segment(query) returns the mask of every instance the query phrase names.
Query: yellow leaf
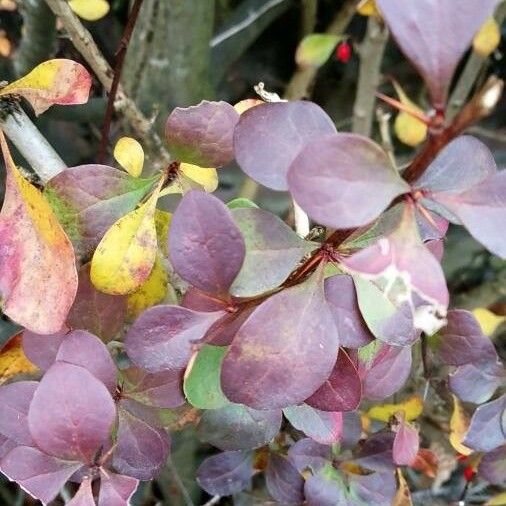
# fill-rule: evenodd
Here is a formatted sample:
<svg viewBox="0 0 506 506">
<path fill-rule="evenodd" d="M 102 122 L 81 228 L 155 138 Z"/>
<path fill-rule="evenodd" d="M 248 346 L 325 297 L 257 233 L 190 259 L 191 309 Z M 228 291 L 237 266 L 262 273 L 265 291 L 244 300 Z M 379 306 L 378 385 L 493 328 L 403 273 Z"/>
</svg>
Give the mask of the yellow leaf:
<svg viewBox="0 0 506 506">
<path fill-rule="evenodd" d="M 4 313 L 18 323 L 36 333 L 47 334 L 59 331 L 63 325 L 75 297 L 78 281 L 73 248 L 49 205 L 39 190 L 25 180 L 15 165 L 2 132 L 0 131 L 0 140 L 7 174 L 5 197 L 0 216 L 0 300 Z"/>
<path fill-rule="evenodd" d="M 500 316 L 495 314 L 489 310 L 485 308 L 478 308 L 473 310 L 473 314 L 478 322 L 484 334 L 490 337 L 496 330 L 506 319 L 504 316 Z"/>
<path fill-rule="evenodd" d="M 485 503 L 485 506 L 506 506 L 506 492 L 502 492 L 494 496 Z"/>
<path fill-rule="evenodd" d="M 37 367 L 28 360 L 23 351 L 22 344 L 21 334 L 18 334 L 10 339 L 2 349 L 0 352 L 0 384 L 17 375 L 22 374 L 29 374 L 37 371 Z"/>
<path fill-rule="evenodd" d="M 198 188 L 210 193 L 211 192 L 215 191 L 218 186 L 218 179 L 217 170 L 214 168 L 204 168 L 199 166 L 186 163 L 180 163 L 176 179 L 167 187 L 163 189 L 160 196 L 179 193 L 183 194 L 192 189 Z"/>
<path fill-rule="evenodd" d="M 453 394 L 454 409 L 450 421 L 450 433 L 449 440 L 453 448 L 459 453 L 463 455 L 471 455 L 472 450 L 463 445 L 462 442 L 469 426 L 469 420 L 460 402 L 457 397 Z"/>
<path fill-rule="evenodd" d="M 129 295 L 127 299 L 127 314 L 130 319 L 134 319 L 146 309 L 165 300 L 170 287 L 173 296 L 171 302 L 178 303 L 175 299 L 175 294 L 169 284 L 169 279 L 168 274 L 163 264 L 162 258 L 158 255 L 156 258 L 155 263 L 148 278 L 137 290 Z"/>
<path fill-rule="evenodd" d="M 11 43 L 6 34 L 5 30 L 0 30 L 0 55 L 4 57 L 8 57 L 11 53 L 12 47 Z"/>
<path fill-rule="evenodd" d="M 168 234 L 172 218 L 172 214 L 168 212 L 158 209 L 156 209 L 155 216 L 155 223 L 157 235 L 158 243 L 160 249 L 165 256 L 168 256 Z"/>
<path fill-rule="evenodd" d="M 233 106 L 237 113 L 241 114 L 254 107 L 258 105 L 266 103 L 262 100 L 258 99 L 246 99 L 237 103 Z"/>
<path fill-rule="evenodd" d="M 473 38 L 473 48 L 476 53 L 483 57 L 487 57 L 495 51 L 500 43 L 501 37 L 500 27 L 494 18 L 490 16 L 485 22 Z"/>
<path fill-rule="evenodd" d="M 405 111 L 400 111 L 396 117 L 394 124 L 394 131 L 401 142 L 412 147 L 415 147 L 424 141 L 427 136 L 427 125 L 419 119 Z M 422 109 L 409 99 L 398 83 L 394 81 L 393 83 L 400 102 L 416 112 L 424 113 Z"/>
<path fill-rule="evenodd" d="M 361 0 L 357 7 L 357 13 L 364 16 L 370 16 L 381 17 L 381 14 L 378 8 L 375 0 Z"/>
<path fill-rule="evenodd" d="M 25 76 L 7 85 L 0 90 L 0 96 L 14 94 L 21 95 L 30 103 L 37 116 L 55 104 L 65 105 L 76 104 L 82 104 L 87 102 L 91 85 L 91 77 L 83 66 L 73 61 L 65 59 L 54 59 L 41 63 Z"/>
<path fill-rule="evenodd" d="M 17 10 L 17 5 L 15 1 L 13 0 L 0 0 L 0 10 L 10 11 L 14 11 Z"/>
<path fill-rule="evenodd" d="M 71 0 L 68 2 L 70 7 L 78 16 L 87 21 L 95 21 L 100 19 L 104 17 L 109 11 L 110 7 L 107 1 L 103 0 Z"/>
<path fill-rule="evenodd" d="M 407 483 L 402 473 L 401 468 L 397 468 L 396 473 L 397 474 L 398 488 L 395 496 L 391 506 L 412 506 L 412 501 L 410 491 Z"/>
<path fill-rule="evenodd" d="M 140 143 L 135 139 L 128 137 L 122 137 L 117 142 L 114 149 L 114 156 L 117 161 L 128 173 L 134 177 L 139 177 L 142 171 L 144 162 L 144 152 Z"/>
<path fill-rule="evenodd" d="M 131 293 L 138 289 L 148 278 L 155 262 L 157 251 L 157 238 L 155 222 L 155 212 L 162 181 L 147 201 L 135 210 L 120 218 L 105 234 L 94 253 L 92 260 L 90 273 L 92 282 L 97 289 L 105 293 L 116 295 L 122 295 Z"/>
<path fill-rule="evenodd" d="M 388 422 L 391 417 L 400 412 L 403 413 L 406 421 L 412 421 L 419 417 L 423 411 L 423 399 L 419 396 L 416 395 L 411 397 L 407 400 L 401 403 L 393 404 L 387 404 L 374 406 L 366 413 L 370 418 L 384 422 Z"/>
</svg>

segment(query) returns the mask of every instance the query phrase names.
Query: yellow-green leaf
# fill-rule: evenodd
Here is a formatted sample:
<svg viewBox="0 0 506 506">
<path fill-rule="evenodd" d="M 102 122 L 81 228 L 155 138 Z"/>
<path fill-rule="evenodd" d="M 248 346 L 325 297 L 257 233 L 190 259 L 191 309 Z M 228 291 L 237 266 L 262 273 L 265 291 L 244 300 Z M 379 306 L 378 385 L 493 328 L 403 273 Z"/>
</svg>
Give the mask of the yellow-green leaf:
<svg viewBox="0 0 506 506">
<path fill-rule="evenodd" d="M 14 164 L 5 139 L 0 129 L 0 140 L 6 168 L 6 191 L 0 218 L 0 303 L 5 314 L 21 325 L 37 333 L 46 334 L 54 333 L 60 330 L 65 321 L 76 294 L 78 281 L 73 248 L 50 207 L 38 189 L 25 180 Z"/>
<path fill-rule="evenodd" d="M 484 334 L 488 336 L 493 335 L 496 330 L 506 319 L 504 316 L 500 316 L 495 314 L 491 311 L 485 308 L 476 308 L 473 312 L 473 314 L 479 323 Z"/>
<path fill-rule="evenodd" d="M 453 448 L 459 453 L 463 455 L 471 455 L 472 450 L 463 445 L 462 442 L 469 427 L 469 420 L 460 402 L 457 397 L 453 394 L 454 409 L 450 421 L 450 431 L 449 440 Z"/>
<path fill-rule="evenodd" d="M 99 244 L 93 256 L 91 266 L 91 279 L 96 288 L 103 292 L 116 295 L 132 293 L 140 287 L 148 278 L 154 265 L 157 253 L 157 238 L 155 222 L 155 210 L 161 187 L 161 182 L 148 200 L 138 208 L 119 219 L 106 233 Z"/>
<path fill-rule="evenodd" d="M 20 374 L 29 374 L 37 371 L 37 367 L 25 356 L 22 346 L 21 334 L 18 334 L 10 339 L 0 351 L 0 384 L 4 383 L 7 380 Z"/>
<path fill-rule="evenodd" d="M 345 38 L 343 35 L 323 34 L 314 33 L 306 36 L 300 43 L 297 49 L 295 57 L 296 61 L 299 66 L 317 68 L 323 65 L 329 58 L 338 43 Z"/>
<path fill-rule="evenodd" d="M 144 163 L 144 151 L 140 143 L 135 139 L 128 137 L 122 137 L 117 142 L 114 149 L 114 156 L 117 161 L 128 173 L 134 177 L 140 177 Z"/>
<path fill-rule="evenodd" d="M 416 395 L 403 402 L 394 404 L 386 404 L 373 406 L 367 413 L 370 418 L 381 421 L 386 422 L 397 413 L 403 413 L 406 421 L 412 421 L 419 417 L 423 411 L 423 401 L 421 397 Z"/>
<path fill-rule="evenodd" d="M 159 247 L 163 254 L 163 255 L 168 256 L 168 234 L 172 218 L 172 214 L 166 211 L 156 209 L 155 216 L 155 223 Z"/>
<path fill-rule="evenodd" d="M 104 0 L 71 0 L 68 2 L 70 7 L 78 16 L 87 21 L 95 21 L 100 19 L 104 17 L 110 11 L 110 6 L 108 2 Z"/>
<path fill-rule="evenodd" d="M 400 141 L 409 146 L 415 147 L 422 143 L 427 138 L 427 125 L 419 119 L 406 111 L 400 111 L 396 117 L 394 124 L 394 130 Z M 412 110 L 423 114 L 424 111 L 411 101 L 402 89 L 399 84 L 394 81 L 394 87 L 401 103 Z"/>
<path fill-rule="evenodd" d="M 154 265 L 146 281 L 134 292 L 129 295 L 127 299 L 127 314 L 130 319 L 134 319 L 147 308 L 162 302 L 177 303 L 177 299 L 174 291 L 169 284 L 169 279 L 167 271 L 163 263 L 162 258 L 158 255 L 156 258 Z M 170 289 L 170 301 L 166 300 Z"/>
<path fill-rule="evenodd" d="M 22 95 L 30 104 L 38 116 L 52 105 L 57 104 L 63 105 L 82 104 L 87 102 L 91 85 L 91 77 L 85 68 L 77 62 L 65 59 L 54 59 L 42 63 L 36 67 L 27 75 L 9 84 L 0 90 L 0 96 L 12 94 Z"/>
<path fill-rule="evenodd" d="M 506 506 L 506 492 L 502 492 L 494 496 L 485 503 L 485 506 Z"/>
<path fill-rule="evenodd" d="M 476 53 L 483 57 L 487 57 L 495 51 L 500 43 L 501 37 L 500 28 L 496 20 L 492 17 L 491 17 L 485 21 L 485 22 L 473 38 L 473 48 Z"/>
<path fill-rule="evenodd" d="M 364 16 L 370 16 L 381 17 L 381 14 L 378 8 L 375 0 L 361 0 L 357 7 L 357 13 Z"/>
</svg>

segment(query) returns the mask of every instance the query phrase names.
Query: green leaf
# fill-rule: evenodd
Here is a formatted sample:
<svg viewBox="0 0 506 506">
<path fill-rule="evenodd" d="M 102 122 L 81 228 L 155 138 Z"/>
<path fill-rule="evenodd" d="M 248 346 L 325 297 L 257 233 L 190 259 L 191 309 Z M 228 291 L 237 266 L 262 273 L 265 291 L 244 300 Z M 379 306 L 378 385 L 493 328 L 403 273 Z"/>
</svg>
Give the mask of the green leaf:
<svg viewBox="0 0 506 506">
<path fill-rule="evenodd" d="M 306 67 L 313 67 L 317 68 L 322 66 L 328 60 L 336 46 L 344 38 L 342 35 L 322 34 L 315 34 L 317 33 L 306 36 L 300 43 L 296 52 L 296 61 L 299 66 Z"/>
<path fill-rule="evenodd" d="M 230 403 L 221 391 L 220 378 L 221 366 L 224 356 L 227 351 L 227 347 L 221 347 L 205 345 L 198 353 L 185 376 L 183 389 L 188 401 L 195 407 L 201 409 L 217 409 Z"/>
<path fill-rule="evenodd" d="M 227 203 L 227 207 L 230 209 L 245 208 L 258 208 L 258 205 L 249 199 L 241 197 L 239 197 L 232 200 Z"/>
</svg>

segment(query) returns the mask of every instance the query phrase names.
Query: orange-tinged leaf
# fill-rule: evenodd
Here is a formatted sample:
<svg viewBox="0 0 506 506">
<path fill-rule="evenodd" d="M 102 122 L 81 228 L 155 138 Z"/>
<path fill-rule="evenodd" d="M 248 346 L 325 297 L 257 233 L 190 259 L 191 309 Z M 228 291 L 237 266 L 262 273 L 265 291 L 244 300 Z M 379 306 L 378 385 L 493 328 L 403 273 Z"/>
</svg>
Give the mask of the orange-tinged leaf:
<svg viewBox="0 0 506 506">
<path fill-rule="evenodd" d="M 381 17 L 381 14 L 376 3 L 376 0 L 361 0 L 357 7 L 357 13 L 364 16 L 370 16 Z"/>
<path fill-rule="evenodd" d="M 453 394 L 454 409 L 450 421 L 450 431 L 449 440 L 453 448 L 459 453 L 463 455 L 471 455 L 472 450 L 463 445 L 462 442 L 469 427 L 469 420 L 458 398 Z"/>
<path fill-rule="evenodd" d="M 430 478 L 436 478 L 438 471 L 438 460 L 436 454 L 428 449 L 420 448 L 414 462 L 410 467 L 413 469 L 418 471 Z"/>
<path fill-rule="evenodd" d="M 485 21 L 485 22 L 473 38 L 473 48 L 476 53 L 483 57 L 487 57 L 495 51 L 499 45 L 501 38 L 501 33 L 500 28 L 496 20 L 492 17 L 491 17 Z"/>
<path fill-rule="evenodd" d="M 477 308 L 472 311 L 480 326 L 482 330 L 485 335 L 489 336 L 493 335 L 497 328 L 505 321 L 506 321 L 506 317 L 497 315 L 491 311 L 485 308 Z"/>
<path fill-rule="evenodd" d="M 367 414 L 370 418 L 381 421 L 386 422 L 397 413 L 403 413 L 406 421 L 412 421 L 419 417 L 423 411 L 423 399 L 419 396 L 416 395 L 411 397 L 407 400 L 401 403 L 377 405 L 370 408 Z"/>
<path fill-rule="evenodd" d="M 241 114 L 254 107 L 258 105 L 266 103 L 262 100 L 258 99 L 244 99 L 237 103 L 233 106 L 237 113 Z"/>
<path fill-rule="evenodd" d="M 77 291 L 77 275 L 74 252 L 71 244 L 42 194 L 23 177 L 14 164 L 4 137 L 0 131 L 0 140 L 7 172 L 5 197 L 0 216 L 0 297 L 4 313 L 16 322 L 34 332 L 42 334 L 55 333 L 62 328 Z"/>
<path fill-rule="evenodd" d="M 128 137 L 122 137 L 117 142 L 114 149 L 114 156 L 117 161 L 128 173 L 134 177 L 140 177 L 144 163 L 144 151 L 140 143 L 135 139 Z"/>
<path fill-rule="evenodd" d="M 4 57 L 6 57 L 10 56 L 12 48 L 12 45 L 6 34 L 5 30 L 0 30 L 0 55 Z"/>
<path fill-rule="evenodd" d="M 119 219 L 106 233 L 97 247 L 92 259 L 90 276 L 95 287 L 102 292 L 117 295 L 129 294 L 138 289 L 148 278 L 154 265 L 157 253 L 157 238 L 155 222 L 155 215 L 156 205 L 163 181 L 160 181 L 158 187 L 144 204 Z"/>
<path fill-rule="evenodd" d="M 401 469 L 397 468 L 396 472 L 398 483 L 398 488 L 395 496 L 392 503 L 392 506 L 412 506 L 411 494 L 405 478 L 404 477 Z"/>
<path fill-rule="evenodd" d="M 71 0 L 68 2 L 70 7 L 78 16 L 87 21 L 95 21 L 100 19 L 104 17 L 109 12 L 110 8 L 109 3 L 105 0 Z"/>
<path fill-rule="evenodd" d="M 421 143 L 426 139 L 428 127 L 425 123 L 408 112 L 403 110 L 401 110 L 396 117 L 394 124 L 394 128 L 396 135 L 400 141 L 409 146 L 415 147 Z M 424 111 L 411 101 L 397 82 L 392 81 L 400 102 L 408 108 L 423 115 Z"/>
<path fill-rule="evenodd" d="M 21 334 L 18 334 L 10 339 L 0 351 L 0 384 L 19 374 L 28 374 L 36 372 L 38 368 L 31 362 L 28 359 L 23 352 Z"/>
<path fill-rule="evenodd" d="M 91 76 L 81 64 L 67 59 L 54 59 L 41 63 L 25 76 L 9 84 L 0 90 L 0 96 L 12 94 L 21 95 L 30 103 L 37 115 L 47 110 L 51 105 L 58 104 L 63 105 L 82 104 L 87 102 L 91 85 Z"/>
</svg>

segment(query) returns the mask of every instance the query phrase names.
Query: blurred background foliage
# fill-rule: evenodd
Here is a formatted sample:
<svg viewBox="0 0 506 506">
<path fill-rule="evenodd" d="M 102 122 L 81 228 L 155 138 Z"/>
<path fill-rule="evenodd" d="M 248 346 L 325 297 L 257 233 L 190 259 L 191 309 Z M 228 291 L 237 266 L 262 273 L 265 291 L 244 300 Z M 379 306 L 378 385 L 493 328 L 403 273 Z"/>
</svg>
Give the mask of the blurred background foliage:
<svg viewBox="0 0 506 506">
<path fill-rule="evenodd" d="M 194 104 L 203 99 L 221 99 L 232 103 L 255 96 L 253 85 L 264 81 L 266 89 L 291 99 L 310 99 L 322 106 L 335 122 L 339 130 L 364 133 L 381 142 L 379 117 L 392 127 L 396 112 L 389 106 L 375 100 L 374 90 L 395 97 L 391 76 L 395 77 L 409 97 L 421 108 L 428 106 L 421 79 L 399 51 L 378 19 L 357 14 L 357 0 L 145 0 L 127 52 L 122 82 L 126 92 L 153 123 L 162 139 L 165 118 L 174 107 Z M 41 61 L 56 57 L 70 58 L 88 66 L 44 0 L 0 0 L 0 80 L 11 81 L 26 73 Z M 497 315 L 506 315 L 506 265 L 489 254 L 460 227 L 452 227 L 445 244 L 444 266 L 455 306 L 470 309 L 487 308 Z M 93 162 L 97 152 L 107 99 L 103 85 L 94 77 L 91 100 L 84 106 L 56 106 L 40 117 L 32 119 L 69 166 Z M 202 504 L 203 498 L 193 478 L 202 452 L 207 450 L 196 441 L 191 429 L 176 434 L 171 461 L 158 481 L 144 484 L 136 496 L 136 504 Z M 218 195 L 225 200 L 245 195 L 290 222 L 290 202 L 285 194 L 259 188 L 233 166 L 221 170 Z M 483 58 L 470 51 L 457 73 L 455 89 L 463 85 L 467 96 L 493 73 L 505 79 L 506 25 L 500 22 L 503 37 L 501 43 L 490 56 Z M 97 21 L 82 20 L 111 66 L 126 23 L 130 6 L 129 0 L 110 0 L 108 13 Z M 346 48 L 339 47 L 319 70 L 299 68 L 295 60 L 296 47 L 306 34 L 326 31 L 346 35 Z M 470 130 L 491 148 L 500 167 L 506 165 L 506 100 L 503 96 L 494 114 Z M 22 493 L 4 482 L 0 489 L 0 505 L 35 504 Z M 400 142 L 391 128 L 392 146 L 400 168 L 414 155 L 414 149 Z M 136 134 L 119 112 L 112 125 L 110 146 L 123 134 Z M 502 358 L 506 359 L 505 329 L 504 324 L 495 331 L 494 338 Z M 3 320 L 0 327 L 0 346 L 13 334 L 14 326 Z M 412 496 L 416 504 L 439 504 L 420 491 Z M 502 22 L 506 9 L 504 2 L 499 7 L 497 17 Z M 242 498 L 234 504 L 266 504 Z M 360 112 L 359 95 L 368 112 L 364 117 Z M 466 72 L 471 72 L 472 79 L 462 83 Z M 108 160 L 112 165 L 112 153 L 108 153 Z"/>
</svg>

